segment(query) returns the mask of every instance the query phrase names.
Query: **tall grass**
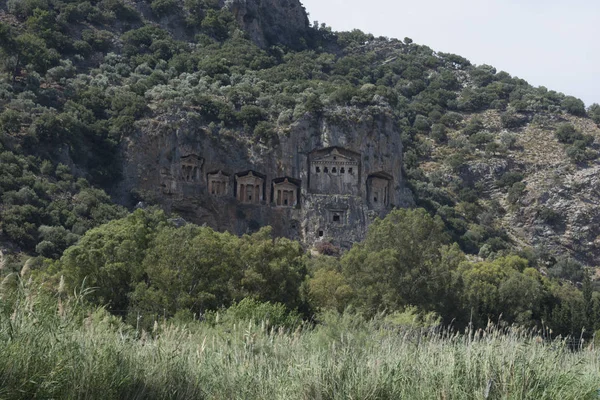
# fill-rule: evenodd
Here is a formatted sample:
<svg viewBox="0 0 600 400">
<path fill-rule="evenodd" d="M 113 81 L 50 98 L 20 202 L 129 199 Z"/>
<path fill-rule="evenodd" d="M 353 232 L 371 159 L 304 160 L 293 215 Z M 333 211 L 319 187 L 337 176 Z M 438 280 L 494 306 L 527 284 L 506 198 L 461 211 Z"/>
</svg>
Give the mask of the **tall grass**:
<svg viewBox="0 0 600 400">
<path fill-rule="evenodd" d="M 472 399 L 597 399 L 600 386 L 600 351 L 589 349 L 572 352 L 561 341 L 545 342 L 534 333 L 514 328 L 503 331 L 491 326 L 487 330 L 465 334 L 429 333 L 412 330 L 389 329 L 376 321 L 366 322 L 355 316 L 330 314 L 323 316 L 324 323 L 290 332 L 268 328 L 266 323 L 249 321 L 214 327 L 203 323 L 175 326 L 164 323 L 156 324 L 153 332 L 137 332 L 102 310 L 87 310 L 78 297 L 62 301 L 29 291 L 22 287 L 17 295 L 0 299 L 0 399 L 59 398 L 82 399 Z"/>
</svg>

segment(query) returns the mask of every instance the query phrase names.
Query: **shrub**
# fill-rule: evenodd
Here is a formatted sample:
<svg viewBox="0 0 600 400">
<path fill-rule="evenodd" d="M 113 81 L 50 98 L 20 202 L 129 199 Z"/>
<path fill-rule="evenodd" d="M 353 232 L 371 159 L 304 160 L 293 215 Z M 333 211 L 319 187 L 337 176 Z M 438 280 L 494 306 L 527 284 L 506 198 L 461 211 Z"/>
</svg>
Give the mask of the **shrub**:
<svg viewBox="0 0 600 400">
<path fill-rule="evenodd" d="M 262 120 L 265 118 L 264 111 L 260 107 L 252 105 L 243 105 L 236 116 L 239 121 L 253 128 Z"/>
<path fill-rule="evenodd" d="M 573 125 L 568 123 L 560 124 L 555 134 L 559 142 L 568 144 L 572 144 L 577 140 L 583 139 L 583 135 Z"/>
<path fill-rule="evenodd" d="M 508 202 L 512 204 L 516 204 L 521 198 L 524 194 L 525 192 L 526 184 L 523 182 L 517 182 L 512 185 L 508 192 L 508 194 L 507 198 Z"/>
<path fill-rule="evenodd" d="M 431 136 L 436 142 L 441 143 L 448 141 L 447 140 L 447 136 L 446 129 L 445 125 L 437 123 L 432 126 L 431 132 Z"/>
<path fill-rule="evenodd" d="M 480 118 L 476 117 L 471 119 L 463 130 L 463 133 L 469 136 L 476 134 L 485 129 L 483 122 Z"/>
<path fill-rule="evenodd" d="M 308 96 L 304 104 L 305 110 L 316 115 L 321 115 L 324 109 L 324 106 L 318 94 L 310 94 L 312 95 Z"/>
<path fill-rule="evenodd" d="M 574 163 L 581 163 L 593 159 L 597 157 L 597 153 L 590 149 L 585 149 L 588 143 L 584 140 L 577 140 L 571 146 L 567 146 L 566 151 L 567 157 Z"/>
<path fill-rule="evenodd" d="M 140 20 L 140 16 L 138 12 L 133 8 L 127 4 L 120 0 L 103 0 L 102 5 L 107 9 L 113 12 L 117 18 L 122 21 L 133 22 Z"/>
<path fill-rule="evenodd" d="M 10 13 L 14 15 L 23 20 L 32 15 L 36 9 L 45 10 L 49 9 L 48 0 L 9 0 L 4 4 L 6 4 Z"/>
<path fill-rule="evenodd" d="M 594 103 L 589 107 L 588 112 L 589 116 L 591 117 L 596 124 L 600 124 L 600 105 L 596 103 Z"/>
<path fill-rule="evenodd" d="M 495 182 L 498 187 L 512 187 L 515 183 L 520 182 L 523 180 L 524 176 L 521 172 L 510 171 L 503 174 L 501 178 L 500 178 Z"/>
<path fill-rule="evenodd" d="M 0 114 L 0 131 L 3 131 L 7 133 L 16 133 L 21 130 L 22 118 L 21 113 L 15 110 L 10 109 L 6 109 L 5 111 Z"/>
<path fill-rule="evenodd" d="M 502 134 L 500 138 L 501 143 L 508 149 L 513 149 L 516 144 L 517 140 L 517 136 L 515 134 L 506 132 L 507 133 Z"/>
<path fill-rule="evenodd" d="M 207 11 L 205 18 L 202 20 L 201 25 L 202 29 L 208 34 L 218 40 L 225 40 L 229 35 L 229 31 L 230 25 L 232 25 L 234 20 L 233 15 L 228 11 L 224 9 L 220 10 L 211 10 L 213 9 Z"/>
<path fill-rule="evenodd" d="M 52 48 L 48 48 L 46 42 L 41 38 L 30 33 L 25 33 L 16 37 L 16 47 L 20 57 L 19 61 L 24 65 L 31 64 L 38 73 L 45 73 L 47 69 L 58 63 L 60 57 L 57 51 Z"/>
<path fill-rule="evenodd" d="M 519 128 L 527 123 L 528 119 L 526 116 L 518 114 L 513 112 L 507 111 L 501 115 L 501 123 L 504 128 L 511 129 Z"/>
<path fill-rule="evenodd" d="M 466 159 L 465 161 L 465 156 L 460 152 L 452 154 L 445 158 L 445 162 L 453 171 L 457 172 L 464 166 Z"/>
<path fill-rule="evenodd" d="M 440 122 L 444 124 L 446 126 L 450 128 L 455 128 L 459 126 L 463 119 L 462 115 L 458 113 L 454 112 L 448 112 L 441 117 Z"/>
<path fill-rule="evenodd" d="M 558 260 L 552 267 L 548 269 L 549 275 L 555 277 L 573 281 L 577 282 L 581 282 L 584 278 L 584 274 L 585 272 L 582 265 L 579 262 L 568 256 L 561 256 Z"/>
<path fill-rule="evenodd" d="M 554 226 L 560 225 L 563 221 L 561 214 L 551 208 L 545 206 L 541 206 L 538 212 L 538 215 L 543 222 L 549 225 Z"/>
<path fill-rule="evenodd" d="M 480 146 L 489 143 L 493 140 L 493 136 L 491 134 L 484 132 L 479 132 L 475 134 L 474 134 L 469 138 L 469 142 L 476 146 Z"/>
<path fill-rule="evenodd" d="M 254 137 L 263 142 L 267 142 L 277 138 L 277 134 L 272 123 L 265 121 L 259 121 L 254 129 Z"/>
<path fill-rule="evenodd" d="M 497 100 L 492 101 L 490 105 L 491 108 L 497 110 L 504 110 L 507 108 L 508 104 L 509 103 L 505 100 L 501 99 L 497 99 Z"/>
<path fill-rule="evenodd" d="M 569 113 L 573 115 L 580 116 L 585 116 L 586 112 L 585 109 L 585 105 L 582 100 L 579 99 L 572 96 L 567 96 L 561 103 L 561 108 L 562 108 Z"/>
<path fill-rule="evenodd" d="M 82 39 L 90 45 L 94 49 L 98 51 L 106 51 L 112 47 L 113 36 L 111 32 L 104 30 L 97 30 L 87 29 L 82 31 Z"/>
<path fill-rule="evenodd" d="M 422 115 L 417 115 L 413 124 L 413 127 L 418 130 L 423 132 L 427 132 L 430 130 L 431 124 L 428 118 Z"/>
<path fill-rule="evenodd" d="M 151 4 L 152 11 L 159 17 L 163 17 L 175 13 L 178 7 L 178 3 L 174 0 L 153 0 Z"/>
<path fill-rule="evenodd" d="M 88 43 L 82 40 L 78 40 L 73 43 L 73 46 L 76 53 L 82 56 L 86 56 L 88 55 L 93 51 L 92 46 Z"/>
</svg>

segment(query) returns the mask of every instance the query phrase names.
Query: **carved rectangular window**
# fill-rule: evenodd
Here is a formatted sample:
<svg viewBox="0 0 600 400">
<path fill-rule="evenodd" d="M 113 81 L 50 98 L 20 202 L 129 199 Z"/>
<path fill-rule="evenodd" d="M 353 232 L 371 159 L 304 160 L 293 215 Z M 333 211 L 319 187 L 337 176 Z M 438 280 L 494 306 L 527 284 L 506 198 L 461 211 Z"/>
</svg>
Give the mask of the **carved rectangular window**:
<svg viewBox="0 0 600 400">
<path fill-rule="evenodd" d="M 336 215 L 333 216 L 333 222 L 340 222 L 340 216 L 336 214 Z"/>
<path fill-rule="evenodd" d="M 329 171 L 328 172 L 328 167 L 324 167 L 324 173 L 328 173 Z"/>
<path fill-rule="evenodd" d="M 348 170 L 349 174 L 353 174 L 353 168 L 349 168 Z"/>
<path fill-rule="evenodd" d="M 316 173 L 320 173 L 321 171 L 320 167 L 318 166 L 316 166 L 316 170 L 315 168 Z"/>
<path fill-rule="evenodd" d="M 337 173 L 337 168 L 335 167 L 332 168 L 332 173 Z"/>
<path fill-rule="evenodd" d="M 340 173 L 344 174 L 345 172 L 345 168 L 343 167 L 340 169 Z"/>
</svg>

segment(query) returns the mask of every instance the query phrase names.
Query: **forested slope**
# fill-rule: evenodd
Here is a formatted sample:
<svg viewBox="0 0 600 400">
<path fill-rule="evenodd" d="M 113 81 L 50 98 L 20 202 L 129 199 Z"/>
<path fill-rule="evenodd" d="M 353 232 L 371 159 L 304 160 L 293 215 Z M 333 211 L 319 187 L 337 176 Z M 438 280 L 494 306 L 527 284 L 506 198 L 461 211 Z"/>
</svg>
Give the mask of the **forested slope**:
<svg viewBox="0 0 600 400">
<path fill-rule="evenodd" d="M 311 270 L 300 260 L 293 271 L 280 277 L 285 284 L 264 295 L 260 289 L 285 256 L 274 250 L 271 270 L 255 271 L 262 263 L 236 265 L 237 252 L 230 254 L 231 282 L 213 281 L 217 288 L 183 289 L 152 286 L 166 281 L 158 267 L 163 257 L 174 257 L 181 249 L 156 247 L 150 254 L 139 254 L 134 267 L 127 258 L 116 261 L 100 288 L 115 281 L 125 284 L 116 295 L 97 292 L 95 301 L 123 314 L 139 312 L 138 304 L 173 315 L 181 309 L 203 310 L 227 305 L 246 296 L 283 303 L 292 308 L 342 307 L 353 302 L 371 313 L 380 308 L 400 310 L 409 304 L 450 317 L 463 316 L 476 306 L 480 325 L 511 308 L 511 321 L 530 323 L 553 317 L 558 330 L 569 333 L 595 325 L 592 297 L 549 277 L 584 282 L 585 271 L 577 260 L 594 267 L 598 252 L 598 147 L 600 106 L 586 107 L 580 99 L 535 86 L 487 65 L 475 66 L 461 56 L 438 52 L 410 41 L 374 37 L 359 31 L 335 32 L 323 25 L 304 26 L 301 17 L 292 27 L 296 35 L 285 35 L 284 11 L 274 8 L 243 9 L 235 0 L 225 5 L 211 0 L 98 1 L 15 0 L 0 2 L 0 233 L 4 271 L 18 270 L 27 256 L 33 256 L 28 265 L 50 281 L 66 271 L 72 289 L 97 272 L 85 273 L 81 257 L 88 249 L 101 231 L 93 231 L 63 256 L 89 229 L 125 216 L 138 202 L 161 203 L 134 188 L 122 189 L 123 146 L 131 136 L 148 134 L 167 127 L 175 114 L 221 138 L 234 138 L 238 145 L 274 147 L 302 117 L 314 121 L 357 120 L 366 115 L 390 114 L 402 135 L 404 150 L 404 177 L 417 205 L 429 213 L 416 221 L 431 225 L 436 237 L 433 261 L 416 259 L 413 264 L 401 264 L 396 242 L 370 239 L 350 251 L 339 266 L 335 256 L 324 270 Z M 303 296 L 305 274 L 326 280 L 335 293 L 332 298 L 324 288 L 312 303 Z M 211 236 L 203 230 L 176 231 L 156 234 L 164 245 L 176 245 L 166 235 Z M 521 304 L 510 303 L 531 284 L 538 296 Z M 303 249 L 285 241 L 285 249 L 301 259 Z M 397 266 L 379 276 L 375 272 L 380 264 Z M 340 250 L 323 244 L 321 252 L 335 254 Z M 497 297 L 485 294 L 487 286 L 497 288 Z M 505 280 L 525 286 L 500 288 Z M 278 31 L 265 30 L 270 21 L 277 22 Z M 412 286 L 411 290 L 397 292 L 397 287 Z M 457 293 L 456 303 L 444 301 Z M 498 273 L 484 280 L 488 270 Z"/>
</svg>

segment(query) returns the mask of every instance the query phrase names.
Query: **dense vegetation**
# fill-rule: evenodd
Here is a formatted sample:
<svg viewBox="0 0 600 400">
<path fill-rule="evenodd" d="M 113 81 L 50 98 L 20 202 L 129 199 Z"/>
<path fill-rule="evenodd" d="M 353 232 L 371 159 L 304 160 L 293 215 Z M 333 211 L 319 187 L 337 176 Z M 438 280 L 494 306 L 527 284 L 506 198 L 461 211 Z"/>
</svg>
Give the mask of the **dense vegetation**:
<svg viewBox="0 0 600 400">
<path fill-rule="evenodd" d="M 491 325 L 484 330 L 458 335 L 446 331 L 414 330 L 380 318 L 367 322 L 351 314 L 326 313 L 319 316 L 323 323 L 313 327 L 304 325 L 290 331 L 271 325 L 285 323 L 276 307 L 268 306 L 268 314 L 248 314 L 248 307 L 231 307 L 209 323 L 188 322 L 156 323 L 150 332 L 143 332 L 125 324 L 102 309 L 87 308 L 82 301 L 84 295 L 66 300 L 63 292 L 54 297 L 37 294 L 35 288 L 24 280 L 14 285 L 3 284 L 0 316 L 0 399 L 52 398 L 203 399 L 344 399 L 348 398 L 381 399 L 409 398 L 414 399 L 550 399 L 595 400 L 600 382 L 597 350 L 572 351 L 566 342 L 558 340 L 547 341 L 547 332 L 516 329 L 498 329 Z"/>
<path fill-rule="evenodd" d="M 486 327 L 489 322 L 551 329 L 554 335 L 569 335 L 589 339 L 600 327 L 600 296 L 593 290 L 588 271 L 571 259 L 561 259 L 551 269 L 535 269 L 536 261 L 530 253 L 508 255 L 481 261 L 470 259 L 450 238 L 440 217 L 433 218 L 423 209 L 394 211 L 370 227 L 366 240 L 342 255 L 336 247 L 324 243 L 319 247 L 320 255 L 308 253 L 296 242 L 282 238 L 271 238 L 270 227 L 241 237 L 190 224 L 176 228 L 161 211 L 138 210 L 126 217 L 90 230 L 58 260 L 39 266 L 30 261 L 24 270 L 53 293 L 61 285 L 69 294 L 89 290 L 85 300 L 124 318 L 130 325 L 149 330 L 158 321 L 165 319 L 210 320 L 212 313 L 250 299 L 258 304 L 277 304 L 293 320 L 311 320 L 317 312 L 353 310 L 367 320 L 381 313 L 394 317 L 410 311 L 423 322 L 438 323 L 460 329 Z M 582 281 L 582 291 L 565 279 L 574 277 Z"/>
<path fill-rule="evenodd" d="M 587 112 L 582 101 L 544 88 L 538 88 L 487 65 L 475 66 L 460 56 L 436 52 L 409 39 L 402 41 L 376 37 L 357 31 L 336 33 L 316 22 L 292 50 L 275 43 L 267 49 L 258 48 L 237 25 L 230 11 L 209 0 L 175 1 L 129 2 L 117 1 L 15 0 L 5 3 L 0 21 L 0 88 L 1 226 L 1 236 L 25 251 L 55 258 L 85 230 L 123 214 L 98 191 L 80 196 L 91 198 L 83 211 L 75 199 L 87 183 L 68 186 L 60 181 L 86 179 L 91 188 L 113 189 L 120 178 L 119 143 L 137 130 L 137 121 L 176 114 L 219 137 L 228 135 L 250 141 L 275 144 L 292 122 L 303 116 L 344 120 L 362 115 L 392 114 L 403 135 L 406 177 L 419 205 L 440 216 L 454 239 L 466 253 L 487 255 L 508 250 L 514 245 L 499 221 L 506 212 L 498 202 L 482 196 L 480 183 L 463 175 L 464 163 L 478 154 L 500 158 L 515 142 L 514 134 L 501 131 L 469 115 L 491 109 L 501 114 L 501 126 L 514 130 L 531 121 L 543 124 L 562 113 L 600 120 L 600 106 L 592 105 Z M 567 124 L 557 129 L 557 138 L 564 143 L 572 160 L 579 163 L 596 157 L 592 138 Z M 448 172 L 428 174 L 421 167 L 430 159 L 435 142 L 447 147 Z M 510 179 L 498 175 L 498 187 L 509 191 L 509 202 L 516 207 L 525 190 L 517 171 L 510 171 Z M 141 193 L 130 193 L 124 203 L 135 204 Z M 553 264 L 552 254 L 545 254 L 544 262 Z"/>
<path fill-rule="evenodd" d="M 500 158 L 515 146 L 519 129 L 529 123 L 550 128 L 572 162 L 581 165 L 597 157 L 594 139 L 572 121 L 587 117 L 600 124 L 600 106 L 585 107 L 582 101 L 526 82 L 487 65 L 475 66 L 461 56 L 435 52 L 406 38 L 402 41 L 377 38 L 359 31 L 335 32 L 316 22 L 292 49 L 272 42 L 269 48 L 259 49 L 237 25 L 232 14 L 212 0 L 126 2 L 119 0 L 10 0 L 0 5 L 0 240 L 13 254 L 0 256 L 0 398 L 66 397 L 191 398 L 311 397 L 408 398 L 522 398 L 587 398 L 599 387 L 597 352 L 570 354 L 556 336 L 569 335 L 589 341 L 600 327 L 600 297 L 594 289 L 590 270 L 555 249 L 529 248 L 513 241 L 501 222 L 507 210 L 464 172 L 466 163 L 477 157 Z M 130 212 L 110 200 L 121 177 L 119 146 L 144 123 L 177 114 L 215 136 L 274 146 L 293 122 L 302 118 L 344 120 L 382 114 L 391 115 L 404 140 L 404 174 L 420 209 L 396 210 L 370 227 L 366 240 L 344 252 L 327 242 L 310 251 L 290 239 L 273 238 L 269 228 L 241 237 L 190 224 L 176 227 L 163 212 L 152 208 Z M 507 207 L 518 208 L 526 186 L 518 165 L 498 174 L 488 186 L 507 193 Z M 562 215 L 541 207 L 538 217 L 550 226 L 560 226 Z M 448 331 L 397 331 L 407 325 L 446 327 Z M 141 193 L 128 193 L 121 203 L 152 202 Z M 443 160 L 444 170 L 425 171 L 434 156 Z M 485 111 L 499 117 L 497 126 L 480 117 Z M 538 331 L 507 330 L 509 324 Z"/>
</svg>

